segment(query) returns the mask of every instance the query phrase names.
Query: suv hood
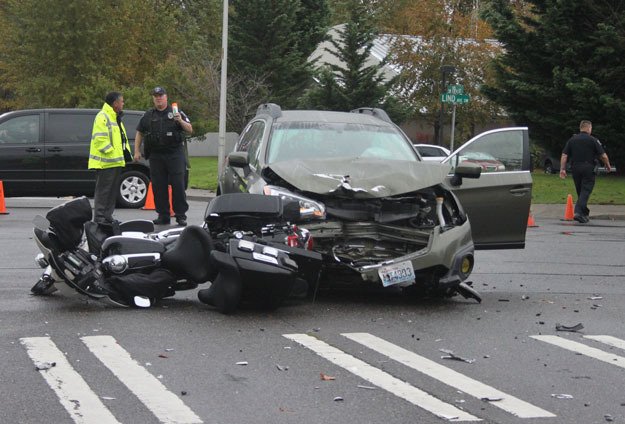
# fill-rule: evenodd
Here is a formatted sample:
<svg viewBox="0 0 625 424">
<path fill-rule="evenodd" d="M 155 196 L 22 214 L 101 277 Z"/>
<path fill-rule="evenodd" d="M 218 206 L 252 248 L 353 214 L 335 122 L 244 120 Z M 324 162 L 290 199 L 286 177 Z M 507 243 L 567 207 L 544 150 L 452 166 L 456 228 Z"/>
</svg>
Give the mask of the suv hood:
<svg viewBox="0 0 625 424">
<path fill-rule="evenodd" d="M 369 198 L 380 198 L 412 192 L 442 183 L 450 171 L 451 165 L 435 162 L 391 161 L 382 159 L 362 158 L 334 158 L 331 159 L 297 160 L 271 163 L 268 168 L 288 183 L 303 191 L 324 195 L 334 194 L 346 197 Z"/>
</svg>

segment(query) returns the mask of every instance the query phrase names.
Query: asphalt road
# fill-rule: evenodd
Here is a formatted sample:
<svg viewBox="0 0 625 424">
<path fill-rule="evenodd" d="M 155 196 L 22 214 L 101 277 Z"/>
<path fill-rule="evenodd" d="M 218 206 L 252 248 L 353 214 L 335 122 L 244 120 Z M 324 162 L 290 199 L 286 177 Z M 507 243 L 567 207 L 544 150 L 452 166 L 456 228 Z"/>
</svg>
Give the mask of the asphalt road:
<svg viewBox="0 0 625 424">
<path fill-rule="evenodd" d="M 31 236 L 33 216 L 45 213 L 52 200 L 7 199 L 9 215 L 0 215 L 0 367 L 2 422 L 13 423 L 388 423 L 430 423 L 481 420 L 486 423 L 584 423 L 625 422 L 625 392 L 621 389 L 625 370 L 624 286 L 623 243 L 625 239 L 625 221 L 594 220 L 585 225 L 543 218 L 537 228 L 528 228 L 526 250 L 479 251 L 472 282 L 484 297 L 481 304 L 458 297 L 446 300 L 408 299 L 397 293 L 350 291 L 322 291 L 316 299 L 291 303 L 271 313 L 246 309 L 227 317 L 198 302 L 195 291 L 183 292 L 148 310 L 118 309 L 59 292 L 49 297 L 30 297 L 29 290 L 41 272 L 32 262 L 37 250 Z M 154 218 L 154 211 L 119 210 L 118 219 Z M 189 223 L 200 223 L 206 204 L 192 200 Z M 577 332 L 556 331 L 556 325 L 572 326 L 580 322 L 584 328 Z M 443 358 L 445 349 L 468 361 Z M 57 366 L 37 371 L 35 365 L 44 366 L 54 361 Z"/>
</svg>

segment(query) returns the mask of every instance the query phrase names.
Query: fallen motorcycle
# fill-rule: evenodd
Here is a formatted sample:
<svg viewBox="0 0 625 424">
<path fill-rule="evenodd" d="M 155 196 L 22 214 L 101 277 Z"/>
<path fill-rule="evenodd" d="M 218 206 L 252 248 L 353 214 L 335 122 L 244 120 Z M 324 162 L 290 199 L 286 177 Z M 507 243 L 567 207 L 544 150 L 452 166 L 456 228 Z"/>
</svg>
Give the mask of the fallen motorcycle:
<svg viewBox="0 0 625 424">
<path fill-rule="evenodd" d="M 280 200 L 276 198 L 262 211 L 255 209 L 258 205 L 254 195 L 230 195 L 217 197 L 208 205 L 209 216 L 202 227 L 191 226 L 154 233 L 151 221 L 131 221 L 109 225 L 96 224 L 90 221 L 92 210 L 87 198 L 73 200 L 50 210 L 45 217 L 38 217 L 34 231 L 36 241 L 42 253 L 37 258 L 37 263 L 46 269 L 32 291 L 37 294 L 47 294 L 55 288 L 55 282 L 60 280 L 80 294 L 117 305 L 147 307 L 160 299 L 174 295 L 177 291 L 191 289 L 210 281 L 210 288 L 198 291 L 198 297 L 202 302 L 215 306 L 220 312 L 231 313 L 243 302 L 251 301 L 264 307 L 275 308 L 299 286 L 305 286 L 318 277 L 321 261 L 319 254 L 305 250 L 307 240 L 305 232 L 285 221 L 288 216 Z M 256 204 L 251 210 L 248 204 Z M 86 244 L 82 241 L 86 233 Z"/>
</svg>

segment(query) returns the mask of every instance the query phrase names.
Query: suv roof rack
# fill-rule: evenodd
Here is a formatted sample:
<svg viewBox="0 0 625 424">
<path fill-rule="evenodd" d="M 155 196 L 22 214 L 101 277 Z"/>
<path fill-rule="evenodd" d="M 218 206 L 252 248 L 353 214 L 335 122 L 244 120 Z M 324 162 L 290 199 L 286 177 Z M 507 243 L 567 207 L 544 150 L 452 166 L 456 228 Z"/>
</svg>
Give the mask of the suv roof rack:
<svg viewBox="0 0 625 424">
<path fill-rule="evenodd" d="M 277 118 L 282 116 L 282 111 L 280 106 L 274 103 L 266 103 L 259 105 L 257 109 L 256 116 L 263 114 L 269 115 L 273 118 Z"/>
<path fill-rule="evenodd" d="M 360 108 L 354 109 L 349 112 L 354 113 L 358 113 L 370 115 L 378 118 L 384 121 L 391 123 L 393 123 L 389 116 L 388 115 L 384 110 L 379 108 L 362 107 Z"/>
</svg>

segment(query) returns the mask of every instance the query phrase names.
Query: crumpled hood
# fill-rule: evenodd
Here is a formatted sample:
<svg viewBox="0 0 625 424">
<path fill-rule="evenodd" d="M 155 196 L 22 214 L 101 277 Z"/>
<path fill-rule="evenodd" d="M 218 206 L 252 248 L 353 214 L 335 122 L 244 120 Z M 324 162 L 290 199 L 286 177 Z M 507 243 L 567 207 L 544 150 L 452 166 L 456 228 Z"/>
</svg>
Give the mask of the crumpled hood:
<svg viewBox="0 0 625 424">
<path fill-rule="evenodd" d="M 434 162 L 392 161 L 382 159 L 362 158 L 337 158 L 329 159 L 293 160 L 289 161 L 272 163 L 268 167 L 280 177 L 292 185 L 303 191 L 324 195 L 338 195 L 342 197 L 363 198 L 378 198 L 397 195 L 414 191 L 440 184 L 451 169 L 451 165 Z"/>
</svg>

